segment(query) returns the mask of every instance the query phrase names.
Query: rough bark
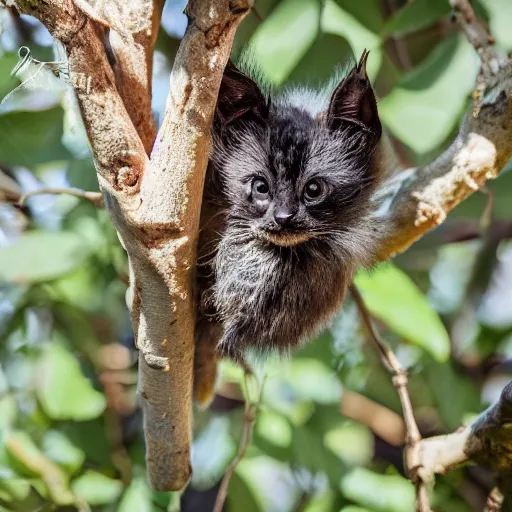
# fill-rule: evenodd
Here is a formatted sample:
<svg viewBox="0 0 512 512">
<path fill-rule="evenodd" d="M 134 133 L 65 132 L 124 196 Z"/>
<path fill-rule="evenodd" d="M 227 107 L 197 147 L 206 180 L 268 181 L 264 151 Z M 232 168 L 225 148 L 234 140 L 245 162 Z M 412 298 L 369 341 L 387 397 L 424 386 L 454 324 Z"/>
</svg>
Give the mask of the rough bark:
<svg viewBox="0 0 512 512">
<path fill-rule="evenodd" d="M 68 58 L 71 78 L 91 145 L 104 202 L 128 255 L 130 267 L 130 287 L 126 295 L 140 356 L 139 385 L 144 417 L 148 473 L 151 486 L 159 490 L 177 490 L 183 488 L 190 476 L 190 455 L 192 412 L 192 374 L 194 347 L 193 265 L 195 257 L 203 183 L 210 145 L 210 127 L 223 70 L 228 59 L 236 27 L 251 6 L 243 2 L 236 4 L 227 0 L 191 0 L 187 8 L 189 24 L 175 60 L 164 121 L 149 159 L 155 125 L 150 112 L 150 63 L 162 1 L 155 2 L 150 20 L 130 20 L 139 31 L 134 33 L 117 24 L 112 34 L 113 68 L 107 57 L 104 20 L 99 13 L 80 10 L 72 0 L 21 0 L 13 3 L 19 11 L 36 16 L 65 47 Z M 143 9 L 134 9 L 134 13 L 149 14 Z M 130 8 L 136 7 L 137 0 L 131 0 Z"/>
<path fill-rule="evenodd" d="M 428 165 L 396 173 L 383 189 L 379 198 L 387 217 L 386 230 L 378 255 L 379 260 L 384 261 L 405 250 L 420 237 L 443 222 L 448 212 L 473 193 L 483 187 L 487 180 L 496 178 L 512 156 L 512 61 L 495 47 L 493 39 L 476 17 L 467 0 L 449 0 L 459 23 L 481 58 L 481 70 L 474 93 L 475 102 L 472 111 L 468 113 L 462 124 L 457 138 L 444 154 Z"/>
<path fill-rule="evenodd" d="M 501 482 L 506 489 L 511 489 L 512 475 L 512 381 L 504 388 L 498 401 L 484 412 L 470 425 L 461 428 L 455 432 L 447 435 L 428 438 L 421 440 L 419 447 L 419 459 L 422 463 L 419 473 L 424 482 L 432 480 L 435 474 L 443 474 L 448 472 L 463 463 L 471 460 L 479 463 L 497 472 L 500 476 Z"/>
</svg>

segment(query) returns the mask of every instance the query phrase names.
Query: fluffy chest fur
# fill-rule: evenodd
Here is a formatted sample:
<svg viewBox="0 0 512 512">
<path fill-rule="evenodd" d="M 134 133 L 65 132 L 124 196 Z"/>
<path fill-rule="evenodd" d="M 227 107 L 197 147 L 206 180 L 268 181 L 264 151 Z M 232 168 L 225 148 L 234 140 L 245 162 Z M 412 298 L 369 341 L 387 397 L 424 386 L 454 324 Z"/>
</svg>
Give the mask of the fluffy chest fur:
<svg viewBox="0 0 512 512">
<path fill-rule="evenodd" d="M 339 307 L 353 276 L 355 266 L 349 261 L 343 261 L 339 254 L 326 247 L 276 248 L 258 241 L 243 243 L 231 242 L 225 237 L 220 244 L 215 266 L 216 282 L 213 289 L 215 307 L 219 310 L 224 330 L 220 346 L 222 351 L 236 358 L 237 353 L 249 347 L 256 349 L 259 354 L 273 351 L 287 352 L 312 336 L 328 322 L 332 315 Z"/>
</svg>

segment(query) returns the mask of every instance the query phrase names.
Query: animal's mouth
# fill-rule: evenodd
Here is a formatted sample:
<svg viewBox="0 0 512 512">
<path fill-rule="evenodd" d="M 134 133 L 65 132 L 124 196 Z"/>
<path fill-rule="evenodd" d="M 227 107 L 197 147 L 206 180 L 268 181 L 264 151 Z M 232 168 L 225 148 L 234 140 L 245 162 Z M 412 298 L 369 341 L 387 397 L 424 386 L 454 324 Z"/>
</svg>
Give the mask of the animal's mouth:
<svg viewBox="0 0 512 512">
<path fill-rule="evenodd" d="M 259 238 L 275 245 L 283 247 L 293 247 L 308 241 L 312 236 L 308 233 L 304 232 L 282 231 L 272 231 L 258 230 L 257 234 Z"/>
</svg>

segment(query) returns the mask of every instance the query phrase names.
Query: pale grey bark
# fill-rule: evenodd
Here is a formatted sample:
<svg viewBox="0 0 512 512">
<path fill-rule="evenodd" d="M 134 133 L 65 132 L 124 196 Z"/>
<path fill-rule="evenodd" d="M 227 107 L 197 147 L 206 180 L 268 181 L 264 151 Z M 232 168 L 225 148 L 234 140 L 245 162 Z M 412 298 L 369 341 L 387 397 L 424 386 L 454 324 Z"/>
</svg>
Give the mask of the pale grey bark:
<svg viewBox="0 0 512 512">
<path fill-rule="evenodd" d="M 127 295 L 137 346 L 140 350 L 139 367 L 139 387 L 144 417 L 148 472 L 151 485 L 157 490 L 179 490 L 185 486 L 191 474 L 190 457 L 192 414 L 192 377 L 194 346 L 194 306 L 192 285 L 203 183 L 210 145 L 210 127 L 223 71 L 229 55 L 236 28 L 250 7 L 247 2 L 234 3 L 227 0 L 191 0 L 187 8 L 189 24 L 174 63 L 169 96 L 162 126 L 149 158 L 154 136 L 154 124 L 150 109 L 150 63 L 162 1 L 131 0 L 128 18 L 116 17 L 109 18 L 108 3 L 96 12 L 86 1 L 58 0 L 12 2 L 20 12 L 37 16 L 64 46 L 68 58 L 71 78 L 91 145 L 104 202 L 128 255 L 130 267 L 130 287 Z M 104 45 L 105 24 L 112 29 L 111 46 L 115 60 L 112 69 Z M 124 4 L 115 1 L 111 5 L 122 10 Z"/>
</svg>

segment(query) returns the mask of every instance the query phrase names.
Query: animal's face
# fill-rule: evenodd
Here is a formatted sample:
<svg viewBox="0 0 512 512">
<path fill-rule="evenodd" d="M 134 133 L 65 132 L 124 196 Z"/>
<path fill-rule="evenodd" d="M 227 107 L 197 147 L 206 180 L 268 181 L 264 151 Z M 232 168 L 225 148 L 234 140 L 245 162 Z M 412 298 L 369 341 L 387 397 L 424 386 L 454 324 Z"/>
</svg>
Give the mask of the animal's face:
<svg viewBox="0 0 512 512">
<path fill-rule="evenodd" d="M 328 111 L 315 117 L 306 110 L 282 102 L 270 105 L 263 97 L 256 84 L 236 70 L 228 68 L 219 97 L 217 124 L 218 133 L 212 158 L 223 183 L 222 192 L 228 199 L 230 205 L 229 218 L 241 228 L 247 228 L 254 237 L 279 246 L 295 246 L 313 238 L 326 237 L 338 234 L 356 220 L 361 208 L 360 202 L 368 200 L 367 192 L 372 184 L 371 159 L 380 136 L 380 128 L 373 93 L 366 77 L 363 62 L 349 74 L 332 95 Z"/>
</svg>

